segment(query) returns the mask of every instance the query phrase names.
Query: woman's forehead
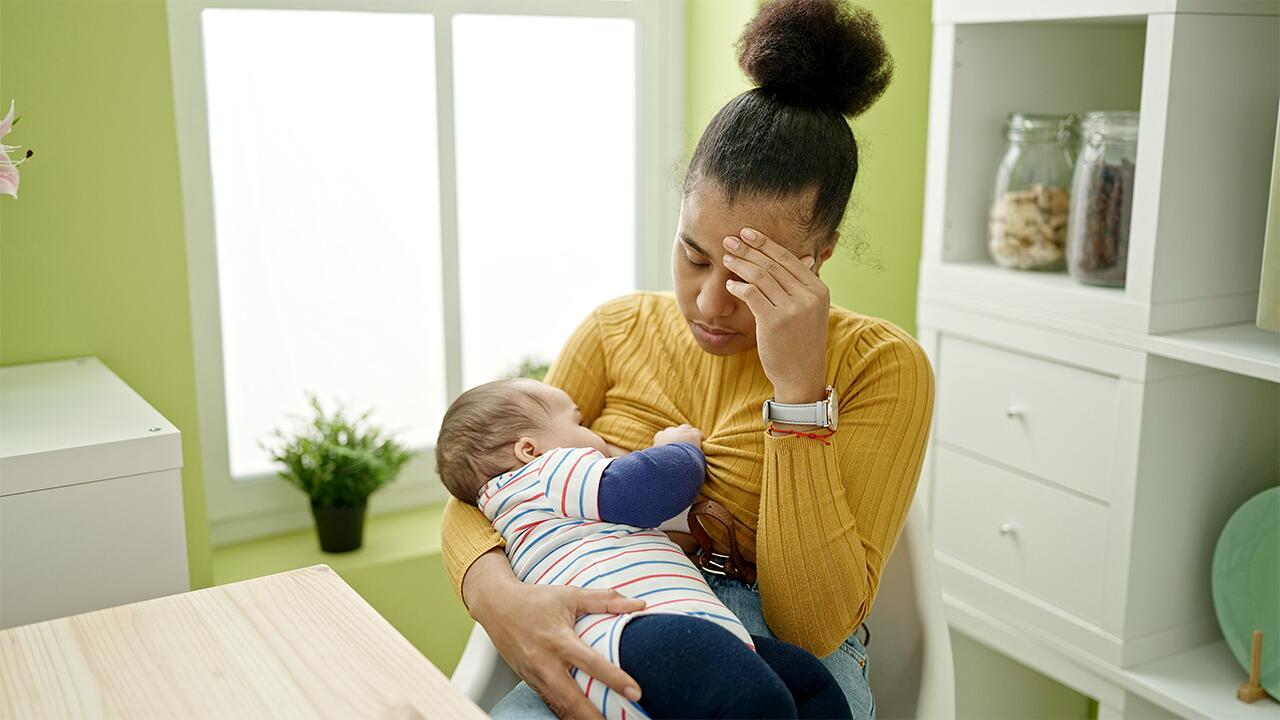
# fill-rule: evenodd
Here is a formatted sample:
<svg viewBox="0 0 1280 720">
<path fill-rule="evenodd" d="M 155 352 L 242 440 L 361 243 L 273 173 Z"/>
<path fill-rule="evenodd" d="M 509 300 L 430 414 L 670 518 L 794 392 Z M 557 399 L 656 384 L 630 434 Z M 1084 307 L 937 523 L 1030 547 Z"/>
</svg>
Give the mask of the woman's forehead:
<svg viewBox="0 0 1280 720">
<path fill-rule="evenodd" d="M 811 253 L 813 244 L 805 219 L 812 209 L 813 197 L 811 191 L 778 198 L 749 195 L 740 195 L 731 201 L 723 191 L 713 183 L 703 183 L 686 195 L 682 204 L 681 231 L 707 249 L 706 243 L 713 243 L 719 251 L 719 241 L 725 237 L 738 235 L 745 226 L 756 229 L 798 256 Z"/>
</svg>

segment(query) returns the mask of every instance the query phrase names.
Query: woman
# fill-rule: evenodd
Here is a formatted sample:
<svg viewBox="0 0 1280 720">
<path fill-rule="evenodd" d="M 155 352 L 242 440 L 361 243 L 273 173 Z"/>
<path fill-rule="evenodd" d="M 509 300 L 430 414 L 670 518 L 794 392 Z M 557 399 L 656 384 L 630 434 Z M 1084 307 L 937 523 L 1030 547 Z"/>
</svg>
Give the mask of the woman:
<svg viewBox="0 0 1280 720">
<path fill-rule="evenodd" d="M 731 100 L 708 125 L 691 159 L 673 253 L 674 295 L 639 293 L 598 307 L 575 332 L 546 378 L 574 398 L 589 426 L 619 452 L 647 447 L 658 429 L 688 423 L 706 432 L 707 479 L 700 498 L 715 501 L 726 524 L 705 523 L 716 567 L 730 565 L 728 575 L 707 573 L 708 583 L 753 633 L 770 634 L 803 647 L 820 657 L 842 687 L 856 719 L 874 717 L 865 650 L 857 631 L 872 607 L 882 569 L 903 525 L 917 482 L 932 410 L 933 384 L 927 360 L 913 339 L 889 323 L 832 306 L 818 272 L 832 254 L 857 171 L 857 147 L 845 116 L 857 116 L 879 98 L 889 82 L 893 66 L 873 17 L 830 0 L 780 0 L 764 7 L 742 37 L 739 62 L 758 87 Z M 645 605 L 611 590 L 525 585 L 515 579 L 492 528 L 480 512 L 451 500 L 445 514 L 444 547 L 447 569 L 467 608 L 525 681 L 493 710 L 494 717 L 551 717 L 540 696 L 561 716 L 598 717 L 568 673 L 575 665 L 633 699 L 642 692 L 633 679 L 586 647 L 572 630 L 575 617 L 588 612 L 635 612 Z M 834 429 L 761 420 L 763 402 L 810 404 L 830 398 L 839 406 Z"/>
</svg>

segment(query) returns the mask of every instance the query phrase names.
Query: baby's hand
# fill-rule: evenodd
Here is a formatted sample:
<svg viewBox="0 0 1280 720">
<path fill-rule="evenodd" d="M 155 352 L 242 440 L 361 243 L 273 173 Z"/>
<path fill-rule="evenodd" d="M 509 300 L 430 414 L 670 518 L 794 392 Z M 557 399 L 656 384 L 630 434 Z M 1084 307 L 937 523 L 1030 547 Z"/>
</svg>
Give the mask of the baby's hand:
<svg viewBox="0 0 1280 720">
<path fill-rule="evenodd" d="M 676 427 L 668 427 L 656 433 L 653 440 L 653 447 L 681 442 L 690 443 L 700 448 L 705 436 L 702 431 L 688 424 L 683 424 Z"/>
</svg>

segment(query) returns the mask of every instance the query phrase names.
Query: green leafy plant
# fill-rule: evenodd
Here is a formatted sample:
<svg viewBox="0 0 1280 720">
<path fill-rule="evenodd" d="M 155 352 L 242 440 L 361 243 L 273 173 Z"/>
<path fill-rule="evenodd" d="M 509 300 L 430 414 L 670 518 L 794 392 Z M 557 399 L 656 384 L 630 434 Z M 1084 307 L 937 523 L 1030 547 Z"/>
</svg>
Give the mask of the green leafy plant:
<svg viewBox="0 0 1280 720">
<path fill-rule="evenodd" d="M 328 507 L 356 507 L 365 503 L 370 494 L 395 478 L 403 466 L 413 455 L 393 440 L 384 436 L 382 430 L 368 422 L 371 410 L 351 420 L 338 408 L 327 414 L 317 397 L 309 393 L 308 398 L 315 416 L 295 434 L 288 434 L 278 429 L 271 435 L 279 441 L 276 448 L 264 446 L 284 468 L 278 474 L 308 495 L 314 505 Z"/>
<path fill-rule="evenodd" d="M 527 378 L 539 381 L 543 381 L 549 369 L 549 364 L 533 357 L 529 356 L 524 358 L 516 370 L 508 377 L 513 378 Z"/>
</svg>

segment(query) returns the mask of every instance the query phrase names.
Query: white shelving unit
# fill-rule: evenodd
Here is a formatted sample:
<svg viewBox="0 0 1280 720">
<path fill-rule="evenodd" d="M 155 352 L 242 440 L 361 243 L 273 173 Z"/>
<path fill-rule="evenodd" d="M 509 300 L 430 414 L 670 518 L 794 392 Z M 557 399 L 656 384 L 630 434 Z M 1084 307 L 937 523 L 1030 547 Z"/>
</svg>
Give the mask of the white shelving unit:
<svg viewBox="0 0 1280 720">
<path fill-rule="evenodd" d="M 1254 327 L 1280 87 L 1280 2 L 1269 0 L 935 0 L 928 166 L 919 309 L 920 336 L 938 371 L 938 403 L 923 483 L 950 620 L 956 629 L 1100 701 L 1100 717 L 1280 718 L 1280 702 L 1241 705 L 1234 696 L 1243 675 L 1224 647 L 1210 598 L 1209 571 L 1214 543 L 1231 512 L 1252 495 L 1280 482 L 1280 336 Z M 1008 112 L 1080 112 L 1135 109 L 1141 113 L 1125 288 L 1080 285 L 1064 273 L 1029 273 L 999 268 L 988 258 L 986 220 Z"/>
<path fill-rule="evenodd" d="M 1240 681 L 1239 668 L 1222 640 L 1211 642 L 1128 669 L 1080 655 L 1077 651 L 1033 630 L 1015 629 L 944 592 L 948 619 L 953 627 L 1083 693 L 1099 699 L 1103 716 L 1116 717 L 1117 708 L 1124 707 L 1124 716 L 1150 718 L 1175 716 L 1195 720 L 1276 720 L 1280 704 L 1265 700 L 1249 705 L 1237 702 L 1233 691 Z"/>
<path fill-rule="evenodd" d="M 1276 703 L 1269 702 L 1246 705 L 1236 700 L 1232 694 L 1222 692 L 1224 688 L 1234 688 L 1240 681 L 1238 668 L 1224 641 L 1217 641 L 1125 671 L 1116 670 L 1118 680 L 1143 695 L 1158 699 L 1159 704 L 1175 710 L 1179 715 L 1191 718 L 1236 718 L 1243 720 L 1275 718 L 1277 713 Z"/>
<path fill-rule="evenodd" d="M 1280 335 L 1258 328 L 1254 323 L 1240 323 L 1224 326 L 1186 331 L 1147 338 L 1148 350 L 1154 354 L 1207 367 L 1280 383 Z"/>
</svg>

